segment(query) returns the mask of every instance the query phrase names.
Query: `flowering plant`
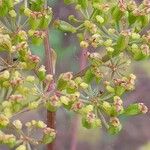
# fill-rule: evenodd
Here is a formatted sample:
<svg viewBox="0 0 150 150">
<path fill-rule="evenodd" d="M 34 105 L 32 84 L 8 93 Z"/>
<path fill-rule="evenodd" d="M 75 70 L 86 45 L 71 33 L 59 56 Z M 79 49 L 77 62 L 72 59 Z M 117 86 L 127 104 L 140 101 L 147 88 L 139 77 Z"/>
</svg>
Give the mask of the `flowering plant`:
<svg viewBox="0 0 150 150">
<path fill-rule="evenodd" d="M 122 128 L 121 122 L 119 120 L 119 116 L 130 116 L 147 113 L 148 109 L 143 103 L 134 103 L 124 108 L 123 101 L 123 94 L 128 92 L 134 90 L 136 76 L 131 73 L 128 69 L 129 66 L 134 60 L 139 61 L 149 59 L 150 55 L 149 43 L 150 39 L 150 31 L 144 32 L 149 23 L 150 2 L 145 0 L 139 5 L 132 0 L 125 1 L 123 0 L 114 1 L 98 0 L 65 0 L 65 4 L 73 4 L 80 14 L 79 18 L 73 15 L 68 16 L 69 22 L 53 19 L 53 14 L 52 10 L 48 5 L 46 0 L 25 0 L 21 1 L 13 0 L 0 0 L 0 14 L 1 18 L 0 25 L 0 53 L 2 54 L 0 58 L 1 65 L 0 78 L 1 97 L 0 116 L 0 143 L 8 145 L 11 148 L 16 148 L 16 150 L 22 150 L 31 149 L 31 145 L 37 146 L 43 144 L 48 144 L 48 149 L 53 150 L 53 141 L 56 137 L 55 122 L 55 115 L 57 110 L 61 107 L 80 115 L 82 119 L 82 123 L 85 128 L 100 128 L 104 126 L 108 133 L 115 135 L 120 132 Z M 57 78 L 55 75 L 55 66 L 57 58 L 57 54 L 51 47 L 49 40 L 48 28 L 52 20 L 53 27 L 65 32 L 70 32 L 77 36 L 81 49 L 80 71 L 77 73 L 68 72 L 62 73 Z M 24 124 L 18 119 L 13 119 L 21 114 L 31 110 L 36 110 L 42 106 L 47 110 L 47 123 L 39 120 L 32 120 Z M 45 67 L 41 62 L 39 57 L 31 53 L 30 44 L 43 44 L 45 49 Z M 9 134 L 5 133 L 5 128 L 14 129 L 15 133 Z M 37 138 L 33 133 L 36 131 L 42 132 L 41 138 Z"/>
</svg>

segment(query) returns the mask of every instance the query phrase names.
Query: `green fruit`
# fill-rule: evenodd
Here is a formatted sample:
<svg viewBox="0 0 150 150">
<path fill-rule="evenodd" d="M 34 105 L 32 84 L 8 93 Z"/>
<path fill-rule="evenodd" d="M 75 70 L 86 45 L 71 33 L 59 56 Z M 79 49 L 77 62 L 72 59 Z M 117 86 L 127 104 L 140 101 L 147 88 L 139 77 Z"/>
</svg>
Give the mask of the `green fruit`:
<svg viewBox="0 0 150 150">
<path fill-rule="evenodd" d="M 32 40 L 32 44 L 37 45 L 39 45 L 43 43 L 43 39 L 39 37 L 35 37 L 35 36 L 31 38 Z"/>
<path fill-rule="evenodd" d="M 117 126 L 110 125 L 108 129 L 108 133 L 112 135 L 116 135 L 117 134 L 121 131 L 122 127 L 121 125 Z"/>
<path fill-rule="evenodd" d="M 43 17 L 41 21 L 41 23 L 39 27 L 40 29 L 44 29 L 48 28 L 49 25 L 52 19 L 52 15 L 47 15 Z"/>
<path fill-rule="evenodd" d="M 34 30 L 38 29 L 42 21 L 42 18 L 37 18 L 35 19 L 31 17 L 29 19 L 29 24 L 30 28 Z"/>
</svg>

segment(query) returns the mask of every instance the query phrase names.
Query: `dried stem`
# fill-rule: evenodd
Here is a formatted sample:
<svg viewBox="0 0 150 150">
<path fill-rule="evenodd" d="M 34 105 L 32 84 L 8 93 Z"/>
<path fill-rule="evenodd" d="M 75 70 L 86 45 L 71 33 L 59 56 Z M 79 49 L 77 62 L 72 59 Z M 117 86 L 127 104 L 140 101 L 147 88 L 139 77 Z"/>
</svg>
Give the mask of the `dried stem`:
<svg viewBox="0 0 150 150">
<path fill-rule="evenodd" d="M 48 29 L 45 31 L 46 35 L 46 36 L 44 40 L 45 54 L 45 65 L 47 73 L 48 74 L 53 74 L 52 58 L 51 53 L 51 48 L 49 40 L 49 34 Z M 47 111 L 47 126 L 54 129 L 56 128 L 56 122 L 55 117 L 57 115 L 53 112 L 51 112 Z M 51 142 L 53 143 L 47 145 L 47 150 L 54 150 L 54 142 Z M 54 84 L 54 83 L 55 82 L 51 83 Z M 53 89 L 48 89 L 51 90 Z M 51 87 L 53 87 L 52 85 Z"/>
<path fill-rule="evenodd" d="M 72 133 L 71 142 L 71 146 L 70 150 L 76 150 L 77 148 L 77 136 L 78 126 L 79 120 L 79 116 L 75 116 L 77 117 L 73 120 L 72 127 Z M 85 50 L 82 50 L 80 58 L 80 71 L 82 71 L 86 68 L 87 60 L 86 53 L 87 55 L 87 49 L 83 49 Z"/>
</svg>

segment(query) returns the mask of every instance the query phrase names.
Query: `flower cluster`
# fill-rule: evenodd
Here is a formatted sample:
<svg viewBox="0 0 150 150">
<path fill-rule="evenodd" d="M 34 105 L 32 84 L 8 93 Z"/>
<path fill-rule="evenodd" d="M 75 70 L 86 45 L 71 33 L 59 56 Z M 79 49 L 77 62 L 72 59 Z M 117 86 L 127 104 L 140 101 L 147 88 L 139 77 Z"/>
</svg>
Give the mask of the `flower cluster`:
<svg viewBox="0 0 150 150">
<path fill-rule="evenodd" d="M 125 2 L 122 0 L 114 1 L 80 0 L 76 1 L 72 0 L 65 0 L 66 3 L 73 3 L 77 11 L 81 13 L 80 18 L 76 18 L 74 15 L 69 16 L 69 20 L 74 23 L 73 25 L 65 21 L 59 20 L 54 20 L 53 26 L 65 32 L 70 32 L 76 34 L 79 40 L 81 49 L 88 51 L 85 55 L 89 62 L 89 66 L 76 75 L 71 72 L 61 73 L 58 77 L 53 75 L 55 73 L 47 74 L 47 69 L 42 63 L 39 56 L 32 54 L 29 44 L 42 44 L 47 35 L 46 31 L 52 19 L 52 10 L 47 4 L 47 0 L 33 0 L 28 3 L 28 1 L 21 2 L 13 0 L 0 0 L 0 6 L 1 10 L 0 14 L 4 19 L 0 25 L 0 51 L 6 54 L 6 58 L 0 57 L 0 88 L 2 89 L 0 93 L 2 104 L 0 107 L 0 144 L 5 144 L 18 150 L 26 150 L 26 146 L 52 143 L 56 136 L 56 131 L 48 126 L 43 122 L 39 120 L 33 120 L 28 122 L 24 125 L 20 120 L 14 120 L 14 116 L 21 114 L 34 109 L 37 109 L 42 106 L 52 113 L 54 113 L 61 107 L 80 115 L 82 119 L 82 123 L 85 128 L 95 128 L 105 126 L 109 134 L 116 134 L 121 131 L 122 126 L 119 120 L 120 115 L 129 116 L 147 113 L 148 109 L 143 103 L 135 103 L 125 107 L 122 97 L 124 93 L 134 90 L 136 76 L 128 72 L 125 68 L 129 67 L 129 56 L 131 60 L 141 60 L 148 59 L 150 55 L 149 43 L 150 39 L 150 31 L 144 32 L 143 30 L 149 23 L 149 15 L 150 5 L 148 0 L 144 0 L 139 6 L 133 1 Z M 56 55 L 55 51 L 51 49 L 52 61 L 51 59 L 53 69 L 55 69 Z M 4 134 L 3 129 L 13 128 L 17 134 Z M 35 130 L 39 130 L 43 133 L 40 138 L 34 137 Z M 8 17 L 11 21 L 9 23 Z M 26 132 L 22 129 L 24 128 Z"/>
</svg>

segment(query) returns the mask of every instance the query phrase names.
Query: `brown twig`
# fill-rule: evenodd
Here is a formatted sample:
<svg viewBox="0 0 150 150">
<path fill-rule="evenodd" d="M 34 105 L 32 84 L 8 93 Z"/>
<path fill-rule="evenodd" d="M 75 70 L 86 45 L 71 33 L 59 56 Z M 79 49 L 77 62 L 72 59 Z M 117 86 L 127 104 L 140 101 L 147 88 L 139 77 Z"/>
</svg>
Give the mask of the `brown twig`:
<svg viewBox="0 0 150 150">
<path fill-rule="evenodd" d="M 45 56 L 45 65 L 47 73 L 48 74 L 53 74 L 53 70 L 52 59 L 51 52 L 51 48 L 49 40 L 49 34 L 48 29 L 45 31 L 46 35 L 44 40 Z M 55 121 L 56 114 L 53 112 L 51 112 L 47 111 L 47 126 L 54 129 L 56 128 L 56 119 Z M 47 145 L 47 150 L 54 150 L 54 142 L 51 142 L 53 143 Z M 52 84 L 54 84 L 53 82 Z M 50 88 L 49 90 L 51 90 Z"/>
</svg>

